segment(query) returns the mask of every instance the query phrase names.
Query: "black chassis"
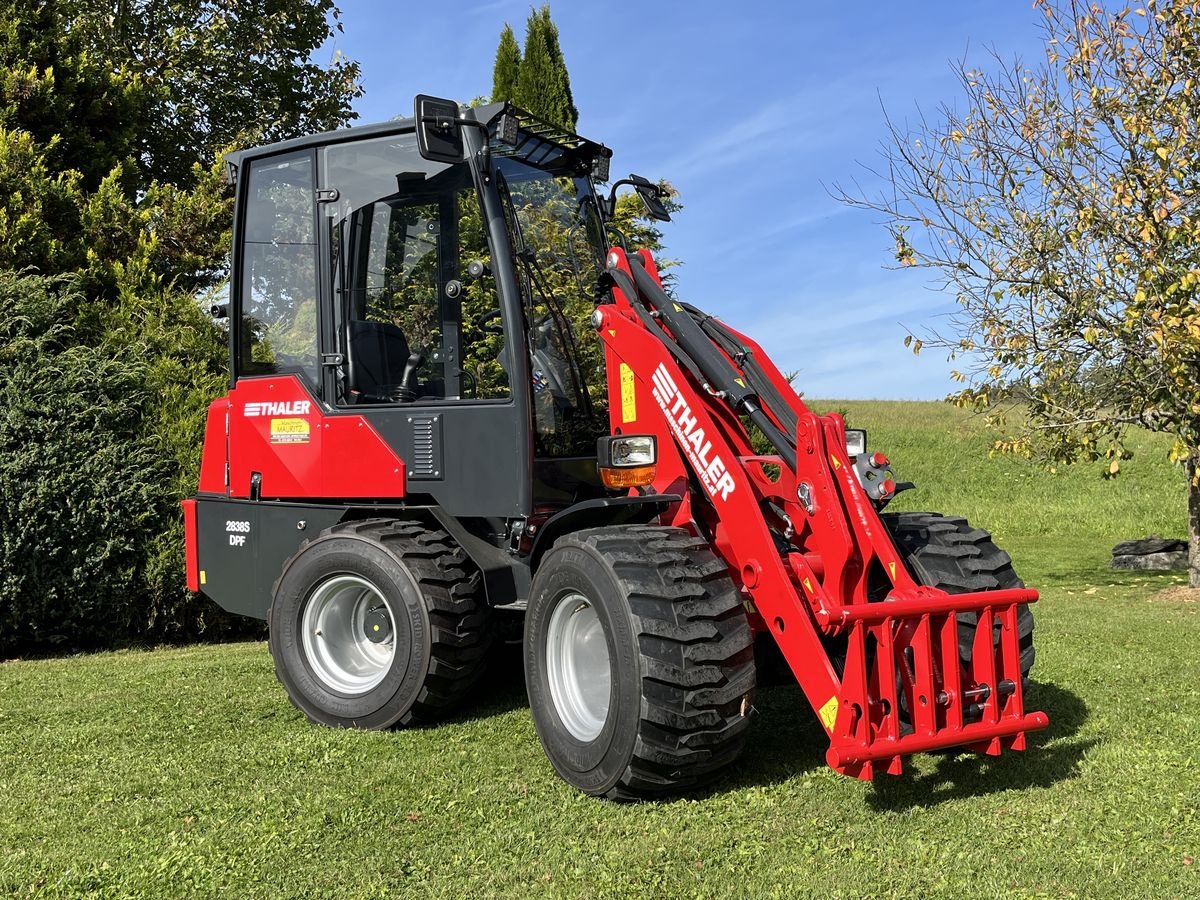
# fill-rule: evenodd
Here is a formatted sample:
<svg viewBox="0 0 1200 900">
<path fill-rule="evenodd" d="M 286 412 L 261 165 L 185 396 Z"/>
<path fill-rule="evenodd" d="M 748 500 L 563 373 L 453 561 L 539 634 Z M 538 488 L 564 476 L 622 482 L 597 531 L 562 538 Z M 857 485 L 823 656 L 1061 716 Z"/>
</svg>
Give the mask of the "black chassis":
<svg viewBox="0 0 1200 900">
<path fill-rule="evenodd" d="M 235 499 L 203 494 L 196 498 L 198 564 L 202 574 L 202 593 L 229 612 L 265 620 L 272 601 L 274 585 L 287 560 L 326 529 L 345 521 L 374 518 L 391 518 L 421 521 L 450 533 L 481 571 L 489 605 L 520 609 L 528 596 L 533 572 L 545 551 L 561 536 L 588 527 L 650 521 L 682 498 L 676 495 L 648 495 L 595 498 L 568 506 L 548 518 L 539 526 L 519 520 L 510 523 L 484 519 L 459 519 L 437 506 L 402 505 L 374 506 Z M 520 530 L 514 533 L 489 530 L 506 527 L 506 523 Z"/>
</svg>

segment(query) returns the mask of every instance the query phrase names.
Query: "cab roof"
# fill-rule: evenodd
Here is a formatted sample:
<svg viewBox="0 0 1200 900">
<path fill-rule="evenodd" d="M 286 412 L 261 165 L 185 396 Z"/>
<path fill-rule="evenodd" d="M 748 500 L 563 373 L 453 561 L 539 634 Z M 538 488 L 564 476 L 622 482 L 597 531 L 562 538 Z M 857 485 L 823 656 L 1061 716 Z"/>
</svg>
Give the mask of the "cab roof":
<svg viewBox="0 0 1200 900">
<path fill-rule="evenodd" d="M 611 149 L 545 122 L 509 103 L 493 103 L 463 109 L 464 117 L 482 124 L 490 124 L 505 111 L 516 116 L 522 133 L 516 148 L 501 144 L 493 137 L 491 144 L 494 153 L 501 155 L 537 156 L 546 161 L 553 157 L 566 155 L 591 161 L 599 157 L 611 157 Z M 354 126 L 230 152 L 224 155 L 225 162 L 233 169 L 239 168 L 248 160 L 299 150 L 322 147 L 338 143 L 415 131 L 414 117 L 399 117 L 382 123 Z"/>
</svg>

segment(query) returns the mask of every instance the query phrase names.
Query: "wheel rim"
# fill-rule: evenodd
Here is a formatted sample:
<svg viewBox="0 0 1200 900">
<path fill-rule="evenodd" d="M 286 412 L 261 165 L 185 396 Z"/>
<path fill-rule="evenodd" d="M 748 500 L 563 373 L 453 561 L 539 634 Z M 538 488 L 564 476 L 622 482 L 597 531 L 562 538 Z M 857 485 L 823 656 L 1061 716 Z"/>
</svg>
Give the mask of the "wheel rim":
<svg viewBox="0 0 1200 900">
<path fill-rule="evenodd" d="M 396 652 L 395 624 L 390 606 L 377 587 L 365 579 L 352 575 L 338 575 L 324 581 L 313 591 L 305 605 L 302 621 L 303 647 L 306 658 L 314 674 L 327 687 L 346 695 L 362 695 L 375 688 L 390 671 Z"/>
<path fill-rule="evenodd" d="M 558 715 L 569 732 L 580 741 L 592 741 L 601 731 L 607 718 L 610 704 L 611 674 L 609 651 L 603 627 L 590 601 L 580 593 L 571 593 L 561 599 L 551 615 L 547 633 L 547 662 L 550 693 Z"/>
</svg>

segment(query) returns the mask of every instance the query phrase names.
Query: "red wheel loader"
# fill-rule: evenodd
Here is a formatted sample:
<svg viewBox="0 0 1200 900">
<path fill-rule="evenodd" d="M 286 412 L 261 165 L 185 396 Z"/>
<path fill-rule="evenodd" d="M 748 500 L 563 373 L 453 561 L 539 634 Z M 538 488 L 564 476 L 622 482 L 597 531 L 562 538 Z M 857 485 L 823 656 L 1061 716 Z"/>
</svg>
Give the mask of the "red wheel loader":
<svg viewBox="0 0 1200 900">
<path fill-rule="evenodd" d="M 992 754 L 1025 748 L 1027 732 L 1047 726 L 1046 714 L 1025 709 L 1036 599 L 986 533 L 948 515 L 882 511 L 900 488 L 887 459 L 836 414 L 815 415 L 751 338 L 670 295 L 648 251 L 631 252 L 613 222 L 617 188 L 635 190 L 653 217 L 668 217 L 657 185 L 634 175 L 605 192 L 611 151 L 500 103 L 475 109 L 421 95 L 413 118 L 329 133 L 235 153 L 228 160 L 237 195 L 231 297 L 213 313 L 229 321 L 232 388 L 210 406 L 197 496 L 184 502 L 188 584 L 231 612 L 267 619 L 276 672 L 291 701 L 314 723 L 377 729 L 433 719 L 471 695 L 503 617 L 524 616 L 523 656 L 530 707 L 544 749 L 560 776 L 587 793 L 617 799 L 651 797 L 699 786 L 735 761 L 747 736 L 756 682 L 756 642 L 775 644 L 829 736 L 828 765 L 859 778 L 899 773 L 905 755 L 954 747 Z"/>
</svg>

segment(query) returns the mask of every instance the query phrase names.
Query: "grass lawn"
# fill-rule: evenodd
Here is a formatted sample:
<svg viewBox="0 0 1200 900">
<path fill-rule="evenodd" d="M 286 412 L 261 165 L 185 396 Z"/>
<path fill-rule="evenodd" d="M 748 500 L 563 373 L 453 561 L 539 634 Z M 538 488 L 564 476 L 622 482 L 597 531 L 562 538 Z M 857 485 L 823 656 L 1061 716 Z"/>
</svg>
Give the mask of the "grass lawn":
<svg viewBox="0 0 1200 900">
<path fill-rule="evenodd" d="M 262 642 L 0 663 L 0 896 L 349 896 L 901 896 L 1197 897 L 1200 888 L 1200 604 L 1154 598 L 1183 577 L 1115 574 L 1106 568 L 1109 548 L 1119 539 L 1183 531 L 1183 474 L 1165 463 L 1162 442 L 1138 439 L 1139 456 L 1113 484 L 1082 468 L 1050 475 L 1009 459 L 989 461 L 977 421 L 937 403 L 837 403 L 921 490 L 902 496 L 895 505 L 962 513 L 994 532 L 1043 599 L 1036 607 L 1038 659 L 1030 705 L 1047 710 L 1053 722 L 1024 755 L 914 758 L 902 777 L 864 785 L 823 767 L 824 736 L 796 688 L 764 689 L 750 748 L 734 771 L 707 793 L 670 802 L 622 806 L 586 798 L 556 778 L 541 751 L 526 707 L 517 652 L 500 656 L 478 703 L 439 726 L 382 734 L 328 730 L 309 725 L 287 702 Z"/>
</svg>

